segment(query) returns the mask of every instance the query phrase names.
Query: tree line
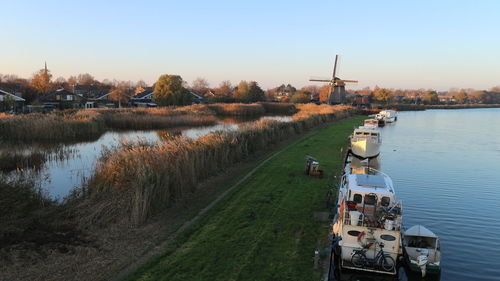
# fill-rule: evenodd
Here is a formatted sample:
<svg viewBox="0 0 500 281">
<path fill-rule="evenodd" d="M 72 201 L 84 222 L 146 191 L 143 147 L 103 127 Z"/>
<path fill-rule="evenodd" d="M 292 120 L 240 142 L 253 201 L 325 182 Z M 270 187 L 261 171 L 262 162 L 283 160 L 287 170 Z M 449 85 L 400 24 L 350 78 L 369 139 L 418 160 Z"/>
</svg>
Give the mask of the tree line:
<svg viewBox="0 0 500 281">
<path fill-rule="evenodd" d="M 61 88 L 73 91 L 76 85 L 91 85 L 101 90 L 109 93 L 109 98 L 119 103 L 127 103 L 131 97 L 148 89 L 153 90 L 153 101 L 159 105 L 180 105 L 191 104 L 195 98 L 193 93 L 209 102 L 254 102 L 266 100 L 273 101 L 298 103 L 317 102 L 327 102 L 330 91 L 330 85 L 308 85 L 299 89 L 289 84 L 282 84 L 273 88 L 263 90 L 256 81 L 241 81 L 236 85 L 232 85 L 229 80 L 222 81 L 218 86 L 212 88 L 206 79 L 200 77 L 195 79 L 190 85 L 178 75 L 165 74 L 160 76 L 158 80 L 150 87 L 147 83 L 142 80 L 136 82 L 112 80 L 106 79 L 99 81 L 87 73 L 71 76 L 67 79 L 60 77 L 54 79 L 49 69 L 44 68 L 34 73 L 31 79 L 25 79 L 12 75 L 0 75 L 0 89 L 20 92 L 28 103 L 36 101 L 39 96 Z M 408 103 L 439 104 L 443 98 L 447 99 L 451 102 L 462 104 L 469 103 L 500 104 L 500 86 L 494 87 L 488 90 L 460 89 L 451 89 L 445 92 L 438 92 L 432 89 L 393 89 L 376 87 L 372 89 L 368 87 L 358 90 L 346 90 L 348 97 L 355 95 L 368 96 L 371 102 L 390 104 L 395 103 Z"/>
</svg>

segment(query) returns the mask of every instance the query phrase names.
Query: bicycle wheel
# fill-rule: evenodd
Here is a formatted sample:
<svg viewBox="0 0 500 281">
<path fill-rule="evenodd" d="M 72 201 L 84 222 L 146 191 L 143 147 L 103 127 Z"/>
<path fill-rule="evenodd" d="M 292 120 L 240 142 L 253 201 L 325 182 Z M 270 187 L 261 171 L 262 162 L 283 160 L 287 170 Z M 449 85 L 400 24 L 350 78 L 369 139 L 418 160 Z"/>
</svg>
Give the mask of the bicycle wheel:
<svg viewBox="0 0 500 281">
<path fill-rule="evenodd" d="M 363 267 L 364 263 L 364 258 L 362 254 L 358 252 L 354 254 L 351 259 L 351 263 L 356 267 Z"/>
<path fill-rule="evenodd" d="M 395 263 L 394 259 L 390 256 L 388 255 L 384 255 L 384 257 L 381 257 L 380 260 L 380 265 L 383 270 L 389 272 L 393 271 L 395 267 Z"/>
</svg>

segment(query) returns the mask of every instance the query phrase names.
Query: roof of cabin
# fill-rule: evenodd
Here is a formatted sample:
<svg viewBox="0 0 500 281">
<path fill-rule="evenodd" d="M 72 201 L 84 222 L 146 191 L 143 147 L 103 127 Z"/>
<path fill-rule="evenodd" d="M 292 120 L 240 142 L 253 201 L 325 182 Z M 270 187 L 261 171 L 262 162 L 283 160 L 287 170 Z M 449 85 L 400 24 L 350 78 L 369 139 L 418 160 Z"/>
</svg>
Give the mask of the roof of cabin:
<svg viewBox="0 0 500 281">
<path fill-rule="evenodd" d="M 428 237 L 437 238 L 437 236 L 431 231 L 425 227 L 421 225 L 417 225 L 413 226 L 404 232 L 404 235 L 407 236 L 415 236 Z"/>
<path fill-rule="evenodd" d="M 394 194 L 394 190 L 393 188 L 392 181 L 389 177 L 385 175 L 380 173 L 374 174 L 353 174 L 349 175 L 349 187 L 351 190 L 355 190 L 368 193 L 390 194 Z"/>
</svg>

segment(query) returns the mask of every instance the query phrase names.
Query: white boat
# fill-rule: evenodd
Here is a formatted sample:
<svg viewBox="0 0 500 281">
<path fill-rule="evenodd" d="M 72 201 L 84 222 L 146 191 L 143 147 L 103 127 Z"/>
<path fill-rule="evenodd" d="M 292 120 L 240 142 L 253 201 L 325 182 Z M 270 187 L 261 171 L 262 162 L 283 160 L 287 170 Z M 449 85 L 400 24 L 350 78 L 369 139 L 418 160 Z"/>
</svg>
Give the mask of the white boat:
<svg viewBox="0 0 500 281">
<path fill-rule="evenodd" d="M 378 128 L 379 126 L 379 120 L 375 119 L 368 119 L 364 120 L 364 127 L 374 128 Z"/>
<path fill-rule="evenodd" d="M 397 115 L 398 115 L 396 110 L 385 110 L 376 115 L 377 119 L 382 119 L 386 122 L 384 123 L 391 123 L 397 121 Z"/>
<path fill-rule="evenodd" d="M 440 272 L 440 264 L 441 256 L 439 238 L 433 232 L 421 225 L 415 225 L 404 232 L 403 237 L 404 257 L 410 269 L 417 272 L 421 272 L 423 278 L 426 276 L 427 272 L 437 274 Z"/>
<path fill-rule="evenodd" d="M 372 158 L 377 156 L 380 152 L 380 147 L 382 142 L 381 137 L 379 132 L 372 127 L 363 127 L 356 128 L 350 138 L 351 145 L 351 149 L 352 153 L 358 157 L 363 158 Z"/>
<path fill-rule="evenodd" d="M 392 274 L 396 274 L 396 262 L 402 253 L 400 232 L 402 223 L 402 203 L 396 201 L 395 193 L 392 181 L 389 176 L 374 169 L 369 169 L 367 174 L 347 174 L 343 176 L 339 190 L 338 197 L 337 214 L 334 220 L 332 232 L 339 241 L 334 250 L 340 260 L 340 266 L 345 268 Z M 360 263 L 360 252 L 363 256 Z"/>
</svg>

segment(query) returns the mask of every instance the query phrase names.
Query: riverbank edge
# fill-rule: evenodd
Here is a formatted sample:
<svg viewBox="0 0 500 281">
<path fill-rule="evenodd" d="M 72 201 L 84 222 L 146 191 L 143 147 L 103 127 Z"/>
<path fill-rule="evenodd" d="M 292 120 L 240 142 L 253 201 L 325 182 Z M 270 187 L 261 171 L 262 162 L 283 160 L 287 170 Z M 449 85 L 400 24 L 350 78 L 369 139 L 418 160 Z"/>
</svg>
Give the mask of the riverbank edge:
<svg viewBox="0 0 500 281">
<path fill-rule="evenodd" d="M 248 184 L 257 173 L 262 173 L 262 167 L 267 161 L 280 154 L 282 154 L 303 142 L 327 130 L 327 128 L 351 120 L 360 123 L 366 116 L 355 116 L 327 123 L 302 136 L 288 144 L 277 152 L 272 153 L 270 157 L 265 156 L 265 160 L 261 161 L 253 168 L 251 172 L 242 177 L 237 183 L 225 191 L 223 195 L 217 198 L 219 202 L 215 205 L 213 210 L 209 210 L 203 213 L 202 217 L 196 216 L 197 221 L 185 228 L 182 233 L 177 233 L 178 236 L 168 243 L 156 249 L 156 253 L 149 253 L 149 260 L 139 267 L 134 269 L 128 268 L 110 280 L 137 280 L 133 277 L 137 275 L 139 271 L 144 271 L 144 267 L 147 267 L 156 260 L 175 251 L 183 245 L 191 235 L 207 223 L 211 216 L 215 216 L 223 204 L 225 205 L 232 200 L 235 195 L 245 188 L 244 184 Z M 338 156 L 338 169 L 327 172 L 339 175 L 341 174 L 341 160 L 343 153 L 348 144 L 346 140 L 341 146 L 336 146 L 334 150 L 340 149 L 341 153 Z M 326 232 L 317 238 L 317 242 L 321 244 L 313 246 L 326 247 L 328 243 L 327 233 Z M 315 269 L 318 276 L 323 274 L 321 266 L 319 269 Z M 326 228 L 329 224 L 329 220 L 322 225 Z M 326 208 L 323 206 L 317 206 L 318 209 Z M 311 251 L 311 258 L 313 255 L 313 251 Z M 314 266 L 311 263 L 311 268 Z M 124 275 L 124 272 L 129 273 Z M 332 184 L 330 181 L 328 184 Z"/>
<path fill-rule="evenodd" d="M 469 109 L 492 108 L 500 108 L 500 104 L 467 104 L 445 105 L 425 105 L 403 104 L 394 104 L 385 106 L 380 105 L 375 108 L 366 110 L 372 113 L 377 113 L 383 109 L 381 108 L 391 109 L 395 109 L 398 111 L 423 111 L 429 109 Z"/>
</svg>

